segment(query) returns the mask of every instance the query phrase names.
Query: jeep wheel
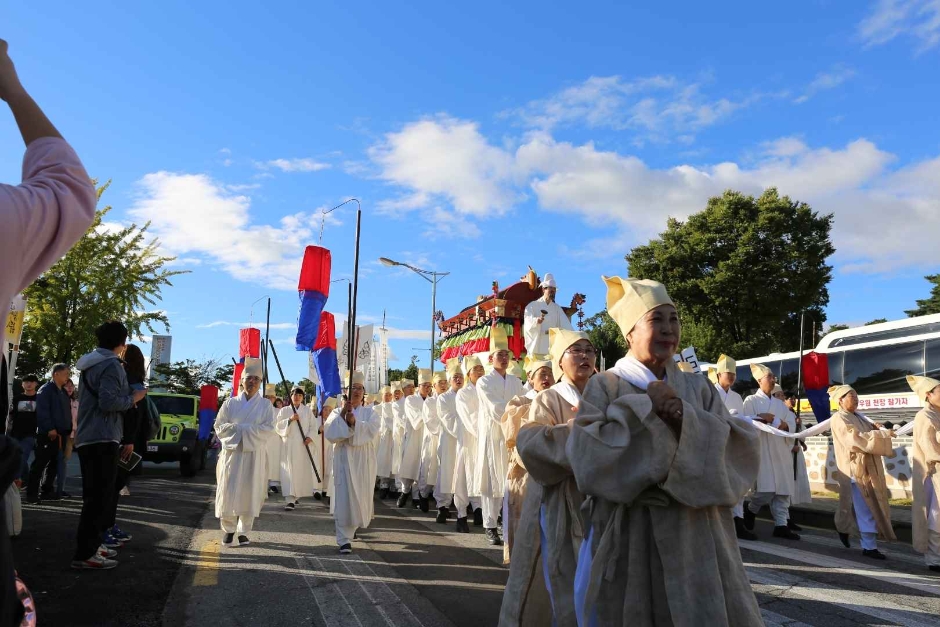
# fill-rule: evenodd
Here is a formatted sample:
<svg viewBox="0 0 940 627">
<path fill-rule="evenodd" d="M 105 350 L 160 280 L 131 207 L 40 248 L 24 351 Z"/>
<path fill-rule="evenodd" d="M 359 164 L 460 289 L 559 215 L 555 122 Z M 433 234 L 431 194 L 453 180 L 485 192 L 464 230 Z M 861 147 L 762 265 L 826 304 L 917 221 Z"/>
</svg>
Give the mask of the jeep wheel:
<svg viewBox="0 0 940 627">
<path fill-rule="evenodd" d="M 180 472 L 183 477 L 192 477 L 196 475 L 198 468 L 198 458 L 191 453 L 187 453 L 180 456 Z"/>
</svg>

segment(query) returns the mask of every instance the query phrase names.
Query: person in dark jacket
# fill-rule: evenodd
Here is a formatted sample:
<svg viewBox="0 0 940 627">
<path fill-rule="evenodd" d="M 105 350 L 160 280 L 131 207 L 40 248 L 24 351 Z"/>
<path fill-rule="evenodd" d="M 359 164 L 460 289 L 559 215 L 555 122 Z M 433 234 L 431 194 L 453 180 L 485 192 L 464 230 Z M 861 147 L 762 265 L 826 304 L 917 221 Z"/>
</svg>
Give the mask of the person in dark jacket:
<svg viewBox="0 0 940 627">
<path fill-rule="evenodd" d="M 14 395 L 6 428 L 6 435 L 10 436 L 19 444 L 22 454 L 20 467 L 15 479 L 21 484 L 27 480 L 29 471 L 29 460 L 35 448 L 36 442 L 36 397 L 39 380 L 35 375 L 27 375 L 21 380 L 22 393 Z"/>
<path fill-rule="evenodd" d="M 46 485 L 54 486 L 58 466 L 59 456 L 63 454 L 65 441 L 70 437 L 72 427 L 70 401 L 67 394 L 62 388 L 71 375 L 71 371 L 66 364 L 60 363 L 53 367 L 51 380 L 41 387 L 36 398 L 36 439 L 35 458 L 30 469 L 27 487 L 27 503 L 39 503 L 39 488 L 43 478 L 43 474 L 47 472 Z M 53 491 L 44 497 L 56 501 L 61 496 Z"/>
<path fill-rule="evenodd" d="M 104 556 L 114 554 L 104 549 L 113 549 L 121 545 L 103 547 L 102 542 L 109 523 L 110 504 L 113 497 L 119 457 L 130 457 L 132 449 L 120 446 L 123 436 L 123 412 L 129 409 L 146 396 L 146 390 L 131 392 L 119 355 L 123 354 L 128 334 L 126 327 L 119 322 L 111 321 L 99 326 L 95 331 L 98 342 L 98 348 L 80 358 L 75 365 L 80 371 L 78 427 L 74 446 L 79 455 L 82 473 L 83 505 L 76 537 L 76 549 L 71 566 L 76 569 L 102 570 L 117 567 L 117 561 Z"/>
</svg>

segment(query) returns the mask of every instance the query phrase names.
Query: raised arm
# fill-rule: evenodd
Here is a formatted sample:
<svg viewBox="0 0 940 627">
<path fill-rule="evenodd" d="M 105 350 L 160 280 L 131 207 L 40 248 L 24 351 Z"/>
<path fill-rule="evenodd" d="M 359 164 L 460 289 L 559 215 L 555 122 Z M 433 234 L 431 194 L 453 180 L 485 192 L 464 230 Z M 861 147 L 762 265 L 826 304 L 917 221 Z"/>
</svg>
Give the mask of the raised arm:
<svg viewBox="0 0 940 627">
<path fill-rule="evenodd" d="M 892 432 L 888 430 L 875 429 L 867 432 L 862 432 L 839 415 L 835 415 L 831 424 L 834 437 L 838 437 L 843 444 L 853 452 L 858 453 L 887 456 L 893 452 L 892 439 Z"/>
<path fill-rule="evenodd" d="M 561 415 L 561 405 L 552 398 L 558 394 L 554 392 L 539 393 L 531 404 L 525 420 L 519 431 L 515 443 L 517 450 L 531 477 L 540 484 L 547 486 L 556 485 L 572 475 L 572 469 L 567 456 L 567 444 L 570 433 L 566 415 Z"/>
</svg>

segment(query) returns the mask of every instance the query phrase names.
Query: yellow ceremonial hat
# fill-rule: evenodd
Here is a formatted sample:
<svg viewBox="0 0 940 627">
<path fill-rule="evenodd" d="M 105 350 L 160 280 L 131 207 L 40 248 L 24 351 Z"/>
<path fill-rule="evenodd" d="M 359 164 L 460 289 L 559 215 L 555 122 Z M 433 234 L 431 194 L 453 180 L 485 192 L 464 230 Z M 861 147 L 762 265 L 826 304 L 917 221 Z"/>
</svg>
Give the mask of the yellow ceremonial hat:
<svg viewBox="0 0 940 627">
<path fill-rule="evenodd" d="M 906 378 L 908 384 L 917 395 L 920 401 L 924 401 L 928 393 L 938 386 L 940 386 L 940 380 L 935 379 L 923 376 L 908 375 Z"/>
<path fill-rule="evenodd" d="M 431 383 L 431 374 L 430 369 L 419 369 L 418 378 L 418 384 L 421 385 L 427 383 Z"/>
<path fill-rule="evenodd" d="M 663 284 L 651 280 L 601 276 L 607 287 L 607 311 L 617 324 L 625 337 L 646 313 L 661 305 L 674 305 Z"/>
<path fill-rule="evenodd" d="M 462 364 L 464 374 L 468 374 L 475 366 L 484 366 L 484 361 L 481 359 L 480 354 L 472 354 L 464 357 Z"/>
<path fill-rule="evenodd" d="M 588 333 L 557 328 L 551 328 L 549 331 L 549 348 L 552 364 L 553 376 L 556 381 L 560 380 L 563 374 L 560 362 L 566 350 L 580 340 L 585 339 L 590 340 Z"/>
<path fill-rule="evenodd" d="M 447 376 L 448 379 L 452 378 L 455 374 L 461 372 L 461 368 L 460 359 L 456 357 L 447 360 L 445 367 Z"/>
<path fill-rule="evenodd" d="M 241 375 L 242 380 L 243 379 L 249 376 L 263 377 L 263 371 L 262 360 L 258 358 L 254 358 L 246 357 Z"/>
<path fill-rule="evenodd" d="M 335 408 L 337 405 L 337 398 L 332 396 L 327 398 L 324 402 L 323 406 L 329 408 Z"/>
<path fill-rule="evenodd" d="M 512 374 L 520 379 L 525 380 L 526 374 L 522 364 L 523 363 L 511 358 L 510 363 L 508 370 L 508 373 Z"/>
<path fill-rule="evenodd" d="M 707 371 L 707 375 L 709 380 L 714 384 L 718 384 L 718 370 L 714 367 L 709 367 Z"/>
<path fill-rule="evenodd" d="M 735 360 L 723 354 L 718 359 L 716 366 L 716 373 L 720 374 L 723 373 L 736 373 L 736 364 Z"/>
<path fill-rule="evenodd" d="M 490 354 L 503 350 L 508 350 L 508 337 L 506 331 L 500 326 L 491 327 L 490 340 Z"/>
<path fill-rule="evenodd" d="M 384 401 L 384 396 L 388 394 L 391 394 L 392 392 L 391 386 L 383 386 L 380 390 L 379 394 L 383 399 Z"/>
<path fill-rule="evenodd" d="M 777 385 L 776 383 L 772 391 L 772 394 L 776 394 L 782 392 L 783 392 L 783 390 L 779 383 Z"/>
<path fill-rule="evenodd" d="M 399 381 L 395 381 L 391 382 L 390 388 L 392 393 L 396 391 L 401 391 L 402 387 L 402 382 L 400 379 Z"/>
<path fill-rule="evenodd" d="M 362 372 L 358 371 L 354 371 L 352 374 L 352 384 L 364 384 L 365 376 Z M 345 382 L 348 387 L 350 384 L 350 378 L 349 374 L 347 374 Z"/>
<path fill-rule="evenodd" d="M 432 377 L 432 383 L 436 383 L 437 381 L 442 380 L 446 381 L 448 377 L 446 371 L 435 371 Z"/>
<path fill-rule="evenodd" d="M 769 375 L 774 374 L 771 370 L 765 366 L 761 364 L 755 363 L 750 364 L 750 368 L 752 376 L 755 381 L 759 381 Z"/>
<path fill-rule="evenodd" d="M 830 399 L 834 400 L 838 402 L 845 396 L 849 393 L 854 391 L 854 388 L 848 385 L 837 385 L 829 388 L 828 392 Z"/>
<path fill-rule="evenodd" d="M 409 379 L 402 379 L 400 383 L 401 383 L 401 389 L 404 390 L 408 388 L 409 387 L 413 387 L 415 386 L 415 382 Z"/>
<path fill-rule="evenodd" d="M 274 384 L 266 384 L 265 387 L 265 391 L 264 396 L 276 396 L 276 385 Z"/>
<path fill-rule="evenodd" d="M 693 366 L 687 362 L 681 361 L 676 364 L 678 368 L 681 372 L 693 374 L 695 373 Z"/>
<path fill-rule="evenodd" d="M 531 355 L 527 355 L 524 362 L 524 369 L 527 375 L 530 377 L 541 368 L 546 367 L 552 368 L 551 355 L 541 355 L 533 354 Z"/>
</svg>

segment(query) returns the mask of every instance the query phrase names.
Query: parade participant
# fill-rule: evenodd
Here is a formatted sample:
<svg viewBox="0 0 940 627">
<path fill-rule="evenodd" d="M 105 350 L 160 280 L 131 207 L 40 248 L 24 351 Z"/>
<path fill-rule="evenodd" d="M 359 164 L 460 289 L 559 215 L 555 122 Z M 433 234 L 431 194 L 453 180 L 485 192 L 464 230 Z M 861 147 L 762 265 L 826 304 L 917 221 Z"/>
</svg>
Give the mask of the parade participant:
<svg viewBox="0 0 940 627">
<path fill-rule="evenodd" d="M 498 326 L 492 328 L 490 340 L 490 359 L 494 371 L 479 379 L 476 386 L 479 400 L 478 421 L 478 443 L 477 462 L 473 483 L 473 491 L 481 495 L 484 532 L 490 545 L 502 545 L 497 526 L 503 498 L 507 473 L 508 453 L 500 422 L 508 402 L 514 397 L 524 393 L 522 381 L 507 372 L 510 356 L 506 332 Z"/>
<path fill-rule="evenodd" d="M 566 453 L 580 492 L 588 498 L 582 508 L 586 527 L 575 576 L 575 602 L 580 625 L 728 625 L 732 627 L 764 624 L 727 513 L 753 483 L 759 468 L 759 443 L 755 427 L 730 415 L 705 377 L 681 373 L 673 360 L 682 332 L 677 312 L 663 285 L 652 280 L 606 278 L 608 311 L 628 341 L 629 353 L 612 368 L 588 381 L 570 433 Z"/>
<path fill-rule="evenodd" d="M 709 377 L 714 376 L 714 385 L 719 397 L 731 415 L 737 417 L 744 418 L 744 402 L 740 395 L 731 388 L 736 379 L 736 361 L 723 353 L 718 359 L 715 367 L 709 369 Z M 744 526 L 744 501 L 743 497 L 732 509 L 735 531 L 738 538 L 753 541 L 758 539 L 757 535 Z"/>
<path fill-rule="evenodd" d="M 478 421 L 479 401 L 476 384 L 484 375 L 485 371 L 480 354 L 464 356 L 462 368 L 466 376 L 466 383 L 458 393 L 455 400 L 457 412 L 460 422 L 458 429 L 457 465 L 455 481 L 455 504 L 458 518 L 456 527 L 458 532 L 469 533 L 469 528 L 466 522 L 466 508 L 470 508 L 474 517 L 474 525 L 480 527 L 483 523 L 481 498 L 478 492 L 474 491 L 473 482 L 476 472 L 478 444 Z"/>
<path fill-rule="evenodd" d="M 219 518 L 224 535 L 222 546 L 232 546 L 237 532 L 238 536 L 237 546 L 250 544 L 247 535 L 252 529 L 255 519 L 260 513 L 265 497 L 266 469 L 266 452 L 269 440 L 275 437 L 275 417 L 273 404 L 259 394 L 262 380 L 262 367 L 260 359 L 246 358 L 241 380 L 245 390 L 234 398 L 225 401 L 219 411 L 213 427 L 221 445 L 216 471 L 217 485 L 215 504 L 215 516 Z"/>
<path fill-rule="evenodd" d="M 940 381 L 932 378 L 908 375 L 907 381 L 911 388 L 924 403 L 924 407 L 915 416 L 912 469 L 913 467 L 913 504 L 912 508 L 913 548 L 923 554 L 929 570 L 940 573 L 940 504 L 937 499 L 940 492 L 940 477 L 935 470 L 940 461 Z"/>
<path fill-rule="evenodd" d="M 773 536 L 797 541 L 801 538 L 788 526 L 790 497 L 795 491 L 792 455 L 793 440 L 759 430 L 761 460 L 756 486 L 744 513 L 744 525 L 747 530 L 753 531 L 757 514 L 763 506 L 769 505 L 774 522 Z M 744 415 L 755 418 L 783 431 L 794 432 L 795 422 L 785 403 L 772 395 L 776 379 L 771 370 L 762 364 L 751 364 L 750 368 L 754 379 L 760 387 L 756 393 L 747 397 L 744 402 Z"/>
<path fill-rule="evenodd" d="M 280 492 L 280 473 L 282 441 L 278 438 L 270 438 L 267 440 L 266 459 L 266 469 L 268 484 L 268 494 L 276 494 Z M 275 411 L 275 417 L 283 406 L 276 394 L 276 388 L 275 384 L 266 384 L 264 387 L 264 398 L 270 402 Z"/>
<path fill-rule="evenodd" d="M 384 386 L 379 392 L 382 402 L 375 409 L 380 418 L 380 428 L 377 455 L 377 476 L 379 480 L 380 498 L 384 499 L 388 497 L 392 476 L 392 461 L 394 450 L 394 417 L 392 409 L 393 394 L 390 386 Z"/>
<path fill-rule="evenodd" d="M 325 437 L 323 428 L 329 417 L 336 408 L 338 402 L 336 397 L 329 397 L 324 400 L 320 415 L 319 426 L 317 432 L 319 445 L 314 445 L 311 449 L 316 464 L 321 473 L 321 482 L 315 486 L 314 499 L 319 500 L 328 495 L 332 478 L 332 461 L 333 445 Z"/>
<path fill-rule="evenodd" d="M 449 389 L 438 395 L 438 404 L 437 411 L 441 426 L 438 450 L 439 465 L 436 480 L 437 492 L 435 496 L 438 508 L 437 523 L 445 524 L 449 516 L 449 508 L 454 499 L 457 470 L 457 461 L 459 426 L 460 420 L 457 413 L 456 398 L 463 384 L 463 374 L 461 370 L 459 358 L 450 358 L 446 364 L 446 375 Z M 466 520 L 466 512 L 458 510 L 457 531 L 470 532 Z"/>
<path fill-rule="evenodd" d="M 839 484 L 839 507 L 835 516 L 835 525 L 844 546 L 850 547 L 849 536 L 860 535 L 864 556 L 882 560 L 887 558 L 877 548 L 877 536 L 889 541 L 896 540 L 891 524 L 888 494 L 882 457 L 892 455 L 894 431 L 883 429 L 858 413 L 858 396 L 854 389 L 846 384 L 829 388 L 829 396 L 838 402 L 840 410 L 832 416 L 830 423 L 833 445 L 838 471 L 836 478 Z"/>
<path fill-rule="evenodd" d="M 516 448 L 516 439 L 522 424 L 527 421 L 532 402 L 538 393 L 549 388 L 555 383 L 550 356 L 528 355 L 524 363 L 528 389 L 524 393 L 510 400 L 501 419 L 501 427 L 508 452 L 507 474 L 503 512 L 504 532 L 504 564 L 510 563 L 515 532 L 522 510 L 528 476 L 526 469 Z"/>
<path fill-rule="evenodd" d="M 419 505 L 422 512 L 429 512 L 429 498 L 434 489 L 439 469 L 438 448 L 441 431 L 441 426 L 437 408 L 438 395 L 447 391 L 447 377 L 445 372 L 435 372 L 432 376 L 432 386 L 429 394 L 425 399 L 422 411 L 422 416 L 425 425 L 418 482 L 420 490 Z"/>
<path fill-rule="evenodd" d="M 501 611 L 500 625 L 577 625 L 574 601 L 574 579 L 577 557 L 583 536 L 580 506 L 583 501 L 566 456 L 566 447 L 571 425 L 576 415 L 584 389 L 594 372 L 596 351 L 586 333 L 552 329 L 550 335 L 552 379 L 559 382 L 537 395 L 532 403 L 528 418 L 521 426 L 516 441 L 518 452 L 529 474 L 516 545 Z"/>
<path fill-rule="evenodd" d="M 417 482 L 419 475 L 424 428 L 423 415 L 424 396 L 415 395 L 415 383 L 409 380 L 402 380 L 403 394 L 401 414 L 404 427 L 399 475 L 401 493 L 396 504 L 400 508 L 405 507 L 410 496 L 415 504 L 420 497 Z M 420 389 L 425 390 L 424 397 L 430 391 L 430 371 L 419 371 L 419 380 L 422 384 Z"/>
<path fill-rule="evenodd" d="M 401 380 L 392 382 L 391 386 L 393 395 L 393 401 L 391 407 L 391 413 L 393 421 L 393 443 L 392 466 L 392 475 L 394 478 L 394 482 L 390 487 L 390 495 L 394 493 L 397 498 L 401 490 L 400 473 L 400 468 L 403 446 L 403 440 L 405 431 L 404 416 L 404 395 L 402 391 L 403 382 Z"/>
<path fill-rule="evenodd" d="M 337 543 L 342 554 L 352 553 L 351 541 L 355 538 L 357 529 L 368 527 L 374 515 L 373 492 L 376 470 L 376 440 L 380 427 L 380 420 L 371 407 L 363 404 L 365 394 L 364 375 L 359 372 L 352 372 L 351 382 L 347 380 L 349 395 L 342 408 L 334 410 L 325 426 L 325 437 L 335 446 L 333 460 L 334 488 L 329 509 L 335 521 Z"/>
<path fill-rule="evenodd" d="M 285 511 L 293 511 L 301 498 L 311 496 L 316 486 L 315 478 L 308 451 L 312 456 L 313 449 L 318 448 L 320 441 L 314 441 L 312 437 L 317 431 L 317 422 L 312 411 L 304 404 L 305 394 L 303 388 L 295 387 L 291 392 L 292 406 L 283 407 L 277 415 L 276 431 L 282 442 L 280 477 L 281 488 L 286 501 Z M 301 437 L 301 428 L 303 433 L 305 437 Z"/>
<path fill-rule="evenodd" d="M 546 273 L 540 285 L 542 296 L 525 307 L 523 323 L 525 344 L 527 354 L 546 355 L 549 351 L 549 329 L 556 328 L 571 330 L 571 323 L 564 311 L 555 301 L 557 286 L 552 273 Z"/>
</svg>

